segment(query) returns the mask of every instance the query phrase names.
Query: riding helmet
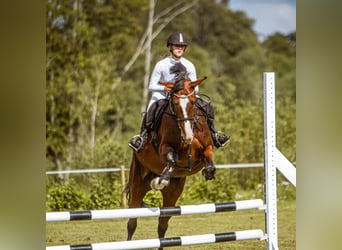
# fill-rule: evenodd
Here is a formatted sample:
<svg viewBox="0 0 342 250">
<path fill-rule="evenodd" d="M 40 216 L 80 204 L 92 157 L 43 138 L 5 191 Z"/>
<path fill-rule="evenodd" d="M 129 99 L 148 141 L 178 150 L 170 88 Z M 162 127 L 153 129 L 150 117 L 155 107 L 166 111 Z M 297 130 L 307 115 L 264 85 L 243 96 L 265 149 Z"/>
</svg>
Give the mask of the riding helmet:
<svg viewBox="0 0 342 250">
<path fill-rule="evenodd" d="M 183 34 L 179 32 L 175 32 L 173 33 L 168 37 L 167 42 L 167 48 L 170 45 L 182 45 L 186 46 L 189 44 L 186 41 L 186 40 Z"/>
</svg>

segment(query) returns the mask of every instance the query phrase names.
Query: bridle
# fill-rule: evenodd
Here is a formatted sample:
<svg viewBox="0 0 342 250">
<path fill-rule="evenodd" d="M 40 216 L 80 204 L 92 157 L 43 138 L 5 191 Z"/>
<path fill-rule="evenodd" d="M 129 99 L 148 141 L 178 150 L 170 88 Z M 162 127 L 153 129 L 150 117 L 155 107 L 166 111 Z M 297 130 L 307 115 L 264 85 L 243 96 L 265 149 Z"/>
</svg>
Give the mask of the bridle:
<svg viewBox="0 0 342 250">
<path fill-rule="evenodd" d="M 181 94 L 181 95 L 176 94 L 175 92 L 171 93 L 171 95 L 169 99 L 169 103 L 171 114 L 176 120 L 181 136 L 181 140 L 182 144 L 187 146 L 188 150 L 188 163 L 189 169 L 187 170 L 191 171 L 192 167 L 192 143 L 194 136 L 194 131 L 195 123 L 199 120 L 197 107 L 194 103 L 194 115 L 190 117 L 179 117 L 176 112 L 175 109 L 175 104 L 174 104 L 172 96 L 174 96 L 180 99 L 186 99 L 196 94 L 194 89 L 192 92 L 186 95 Z M 183 134 L 183 130 L 181 126 L 181 122 L 184 122 L 184 126 L 187 121 L 191 122 L 192 121 L 191 125 L 192 137 L 190 141 L 186 141 L 186 135 Z M 182 88 L 180 88 L 176 91 L 178 91 Z"/>
<path fill-rule="evenodd" d="M 177 116 L 176 120 L 179 122 L 182 121 L 187 121 L 198 120 L 197 113 L 196 111 L 195 114 L 195 115 L 191 117 L 181 118 L 180 118 L 176 115 L 174 111 L 172 109 L 173 113 Z M 173 93 L 173 96 L 175 96 L 181 99 L 185 99 L 190 97 L 191 96 L 195 94 L 195 90 L 193 90 L 190 94 L 186 95 L 178 95 L 175 93 Z M 197 109 L 198 108 L 195 108 L 195 112 Z"/>
<path fill-rule="evenodd" d="M 195 105 L 195 115 L 190 117 L 179 117 L 175 111 L 174 109 L 174 105 L 175 105 L 171 97 L 169 100 L 171 114 L 175 117 L 179 128 L 181 130 L 180 122 L 189 121 L 197 121 L 198 119 L 197 111 L 197 107 Z M 184 99 L 188 98 L 196 93 L 194 89 L 192 92 L 186 95 L 179 95 L 175 93 L 172 93 L 172 95 L 178 97 L 176 98 Z M 195 125 L 192 125 L 192 131 L 194 126 Z"/>
<path fill-rule="evenodd" d="M 193 90 L 190 94 L 186 95 L 178 95 L 175 93 L 173 93 L 173 95 L 179 98 L 187 98 L 191 96 L 195 93 L 195 90 Z"/>
</svg>

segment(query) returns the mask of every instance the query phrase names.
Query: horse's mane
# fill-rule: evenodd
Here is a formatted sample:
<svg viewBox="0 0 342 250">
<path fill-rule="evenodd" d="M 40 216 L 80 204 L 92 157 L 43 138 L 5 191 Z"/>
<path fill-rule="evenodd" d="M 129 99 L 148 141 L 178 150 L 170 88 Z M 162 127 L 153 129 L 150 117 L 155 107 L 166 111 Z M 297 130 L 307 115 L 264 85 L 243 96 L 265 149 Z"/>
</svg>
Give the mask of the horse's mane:
<svg viewBox="0 0 342 250">
<path fill-rule="evenodd" d="M 186 68 L 185 67 L 182 63 L 178 62 L 179 63 L 176 63 L 172 66 L 170 68 L 170 73 L 173 74 L 177 74 L 181 72 L 187 72 Z"/>
<path fill-rule="evenodd" d="M 182 63 L 176 63 L 171 67 L 170 68 L 170 72 L 171 74 L 175 74 L 175 86 L 173 90 L 174 93 L 178 91 L 179 90 L 184 88 L 184 80 L 189 80 L 188 75 L 188 73 L 185 67 Z"/>
</svg>

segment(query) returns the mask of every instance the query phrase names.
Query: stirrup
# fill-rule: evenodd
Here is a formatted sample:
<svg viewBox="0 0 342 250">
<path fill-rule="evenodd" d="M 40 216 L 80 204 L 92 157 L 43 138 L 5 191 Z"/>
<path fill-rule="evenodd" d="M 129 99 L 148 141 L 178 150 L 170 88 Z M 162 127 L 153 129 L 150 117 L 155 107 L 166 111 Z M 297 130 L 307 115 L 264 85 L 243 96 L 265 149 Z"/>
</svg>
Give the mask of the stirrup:
<svg viewBox="0 0 342 250">
<path fill-rule="evenodd" d="M 130 140 L 128 144 L 132 149 L 138 153 L 141 152 L 145 144 L 145 138 L 139 134 L 134 136 L 133 136 L 131 140 Z"/>
<path fill-rule="evenodd" d="M 216 147 L 223 147 L 227 144 L 228 144 L 230 140 L 230 136 L 225 134 L 225 133 L 221 131 L 218 131 L 214 134 L 216 143 L 215 144 Z M 222 143 L 220 139 L 220 138 L 220 136 L 223 141 Z"/>
</svg>

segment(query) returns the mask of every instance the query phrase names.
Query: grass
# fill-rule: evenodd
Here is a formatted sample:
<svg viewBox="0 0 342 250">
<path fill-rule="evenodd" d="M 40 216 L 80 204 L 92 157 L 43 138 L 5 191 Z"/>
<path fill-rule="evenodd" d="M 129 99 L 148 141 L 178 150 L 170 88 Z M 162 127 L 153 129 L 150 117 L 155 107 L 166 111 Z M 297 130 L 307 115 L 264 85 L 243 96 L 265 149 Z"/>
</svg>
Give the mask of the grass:
<svg viewBox="0 0 342 250">
<path fill-rule="evenodd" d="M 169 228 L 165 237 L 173 237 L 189 235 L 206 234 L 229 232 L 252 229 L 262 229 L 265 233 L 265 217 L 263 211 L 255 210 L 248 210 L 244 211 L 240 211 L 199 215 L 173 216 L 169 223 Z M 121 241 L 126 241 L 126 225 L 127 219 L 118 219 L 115 220 L 81 221 L 61 222 L 52 222 L 46 223 L 46 246 L 85 244 L 104 242 Z M 286 250 L 291 250 L 296 248 L 296 242 L 295 238 L 296 230 L 296 202 L 294 201 L 282 201 L 278 203 L 278 241 L 279 249 Z M 188 249 L 207 250 L 230 249 L 257 250 L 265 249 L 266 242 L 258 240 L 250 240 L 246 241 L 242 241 L 224 242 L 220 243 L 179 247 L 173 247 L 168 249 Z M 145 239 L 152 239 L 157 238 L 157 224 L 158 218 L 140 218 L 138 221 L 138 226 L 135 234 L 132 240 Z"/>
</svg>

